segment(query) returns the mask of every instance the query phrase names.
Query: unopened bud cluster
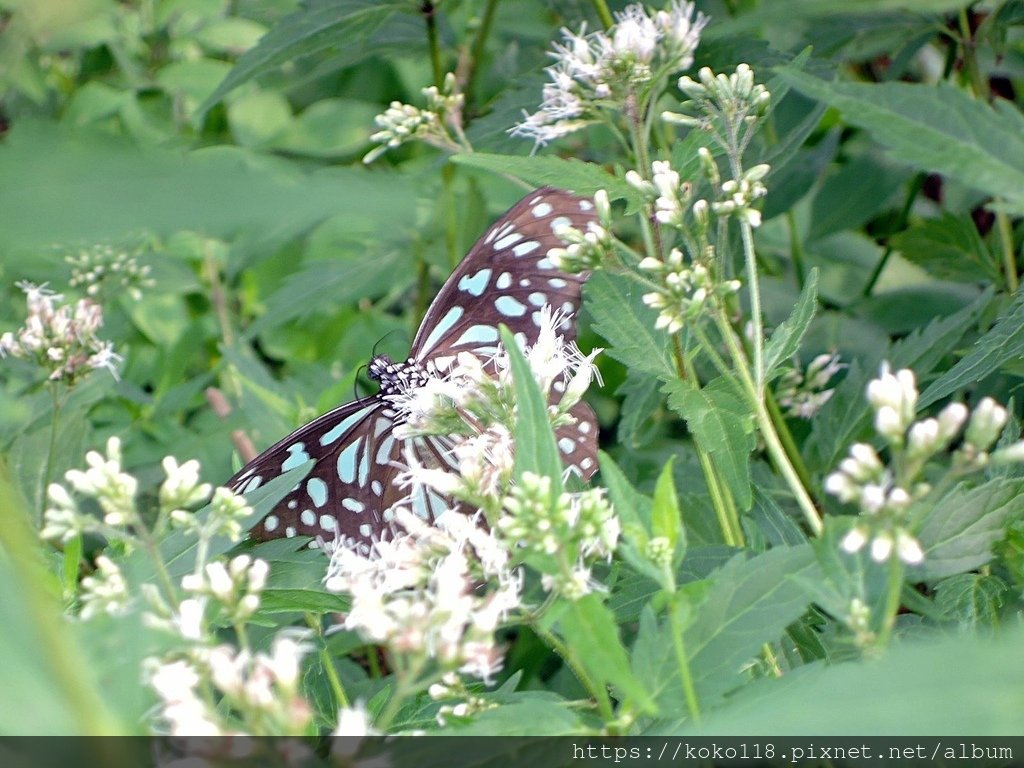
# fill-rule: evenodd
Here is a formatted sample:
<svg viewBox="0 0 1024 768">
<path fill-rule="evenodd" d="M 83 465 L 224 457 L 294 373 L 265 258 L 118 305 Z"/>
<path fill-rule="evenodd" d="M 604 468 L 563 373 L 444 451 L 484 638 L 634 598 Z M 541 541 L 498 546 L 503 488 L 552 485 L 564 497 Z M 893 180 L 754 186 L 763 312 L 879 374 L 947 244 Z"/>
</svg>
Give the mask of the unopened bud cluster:
<svg viewBox="0 0 1024 768">
<path fill-rule="evenodd" d="M 826 353 L 817 356 L 803 369 L 797 363 L 782 375 L 775 389 L 776 400 L 786 415 L 806 419 L 812 418 L 832 397 L 835 389 L 828 387 L 834 376 L 845 367 L 837 354 Z"/>
<path fill-rule="evenodd" d="M 539 569 L 543 572 L 542 583 L 545 589 L 558 592 L 571 599 L 577 599 L 594 590 L 590 575 L 590 564 L 596 559 L 610 556 L 616 547 L 620 531 L 619 520 L 600 490 L 595 489 L 575 494 L 565 493 L 553 494 L 551 479 L 526 472 L 504 502 L 504 513 L 497 523 L 498 532 L 511 546 L 524 548 L 536 557 L 530 562 L 547 562 Z"/>
<path fill-rule="evenodd" d="M 869 383 L 866 395 L 873 409 L 875 430 L 888 445 L 892 458 L 887 466 L 872 446 L 862 443 L 852 445 L 849 455 L 825 481 L 825 489 L 845 503 L 857 503 L 863 519 L 843 538 L 842 547 L 854 553 L 870 542 L 871 556 L 877 561 L 885 561 L 895 552 L 906 564 L 920 563 L 925 554 L 910 530 L 909 510 L 912 504 L 926 496 L 933 487 L 921 477 L 926 464 L 945 451 L 960 437 L 960 444 L 952 454 L 950 470 L 960 473 L 979 469 L 991 463 L 1024 462 L 1024 440 L 992 452 L 1008 420 L 1008 411 L 990 398 L 983 398 L 973 410 L 958 402 L 948 403 L 936 417 L 915 420 L 918 397 L 915 376 L 909 368 L 892 372 L 887 364 L 883 364 L 879 377 Z"/>
<path fill-rule="evenodd" d="M 612 240 L 610 232 L 611 215 L 607 192 L 600 189 L 594 196 L 599 222 L 588 222 L 585 232 L 570 226 L 566 226 L 554 232 L 563 242 L 565 246 L 548 249 L 547 257 L 558 270 L 569 273 L 587 272 L 607 263 L 607 257 L 612 248 Z"/>
<path fill-rule="evenodd" d="M 369 140 L 379 145 L 364 157 L 363 162 L 369 164 L 389 150 L 412 140 L 419 140 L 445 150 L 456 151 L 460 149 L 462 109 L 464 104 L 464 96 L 459 91 L 455 75 L 450 73 L 445 77 L 443 89 L 432 86 L 423 88 L 421 92 L 426 102 L 425 109 L 393 100 L 385 112 L 376 116 L 375 121 L 380 130 L 372 135 Z M 449 128 L 455 132 L 454 137 Z"/>
<path fill-rule="evenodd" d="M 219 603 L 227 619 L 233 623 L 242 622 L 254 614 L 260 605 L 260 595 L 265 585 L 270 570 L 267 562 L 259 559 L 253 560 L 249 555 L 238 555 L 226 565 L 218 560 L 207 564 L 201 571 L 187 575 L 182 578 L 182 589 L 195 595 L 212 597 Z"/>
<path fill-rule="evenodd" d="M 708 268 L 700 263 L 688 263 L 681 249 L 674 247 L 664 261 L 653 257 L 646 257 L 639 263 L 639 268 L 655 276 L 659 284 L 659 289 L 643 295 L 643 303 L 660 311 L 655 324 L 658 329 L 664 328 L 670 333 L 677 333 L 687 321 L 698 316 L 709 302 L 716 302 L 739 290 L 741 283 L 737 280 L 717 280 Z"/>
<path fill-rule="evenodd" d="M 764 86 L 755 82 L 753 70 L 746 63 L 740 63 L 732 74 L 716 74 L 708 66 L 699 69 L 697 81 L 685 75 L 678 80 L 678 88 L 691 100 L 682 103 L 683 107 L 700 115 L 696 118 L 673 113 L 664 113 L 664 118 L 670 122 L 689 125 L 704 124 L 710 118 L 721 117 L 730 122 L 754 122 L 767 114 L 771 101 L 770 93 Z"/>
<path fill-rule="evenodd" d="M 156 283 L 150 276 L 151 269 L 148 265 L 140 264 L 138 258 L 142 246 L 130 247 L 117 247 L 107 244 L 98 244 L 78 249 L 75 253 L 65 256 L 65 261 L 73 268 L 69 283 L 70 287 L 82 287 L 88 296 L 95 297 L 105 292 L 109 295 L 122 292 L 136 301 L 142 297 L 142 289 L 153 287 Z"/>
</svg>

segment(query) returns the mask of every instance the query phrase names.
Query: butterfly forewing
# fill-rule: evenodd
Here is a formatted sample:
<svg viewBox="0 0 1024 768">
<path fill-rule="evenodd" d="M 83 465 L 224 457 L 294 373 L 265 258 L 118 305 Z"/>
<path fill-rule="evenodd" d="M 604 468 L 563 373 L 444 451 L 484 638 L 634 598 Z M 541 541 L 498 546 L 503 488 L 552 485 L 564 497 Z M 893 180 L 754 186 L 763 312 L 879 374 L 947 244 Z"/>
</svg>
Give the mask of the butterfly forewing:
<svg viewBox="0 0 1024 768">
<path fill-rule="evenodd" d="M 448 499 L 426 488 L 401 489 L 394 481 L 410 455 L 423 466 L 456 470 L 450 438 L 425 436 L 401 441 L 393 435 L 398 416 L 388 401 L 379 394 L 343 405 L 303 426 L 251 461 L 227 483 L 232 490 L 245 493 L 312 458 L 316 463 L 306 478 L 293 488 L 253 530 L 254 539 L 306 535 L 363 549 L 390 528 L 392 506 L 401 501 L 422 518 L 431 520 L 453 505 Z M 537 341 L 541 306 L 548 305 L 568 318 L 578 310 L 583 276 L 560 273 L 546 256 L 549 250 L 563 243 L 556 233 L 567 225 L 584 232 L 595 217 L 592 201 L 546 187 L 524 198 L 481 237 L 442 288 L 428 310 L 413 343 L 410 364 L 415 367 L 469 351 L 486 360 L 498 349 L 498 324 L 509 326 L 521 344 L 531 345 Z M 581 401 L 571 410 L 576 422 L 555 431 L 565 467 L 587 480 L 596 471 L 597 423 L 591 408 Z M 567 318 L 559 330 L 567 340 L 575 339 L 575 324 Z"/>
</svg>

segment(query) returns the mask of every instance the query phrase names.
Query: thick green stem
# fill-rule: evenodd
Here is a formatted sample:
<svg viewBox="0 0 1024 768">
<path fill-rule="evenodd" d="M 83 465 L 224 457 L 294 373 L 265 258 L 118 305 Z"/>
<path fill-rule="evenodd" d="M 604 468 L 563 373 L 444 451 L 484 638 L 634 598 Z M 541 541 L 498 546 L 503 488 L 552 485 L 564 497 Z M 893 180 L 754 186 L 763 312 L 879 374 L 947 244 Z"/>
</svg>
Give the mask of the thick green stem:
<svg viewBox="0 0 1024 768">
<path fill-rule="evenodd" d="M 997 229 L 1000 241 L 1004 272 L 1008 291 L 1012 293 L 1016 292 L 1020 284 L 1013 247 L 1013 236 L 1009 218 L 1005 212 L 997 210 L 996 215 Z"/>
<path fill-rule="evenodd" d="M 614 19 L 605 0 L 591 0 L 593 6 L 604 28 L 607 29 L 614 25 Z"/>
<path fill-rule="evenodd" d="M 688 658 L 685 651 L 683 623 L 679 614 L 679 606 L 677 597 L 672 595 L 669 616 L 672 629 L 673 647 L 679 672 L 681 684 L 689 712 L 695 723 L 699 724 L 701 720 L 701 713 Z"/>
<path fill-rule="evenodd" d="M 323 668 L 338 708 L 350 708 L 350 703 L 327 648 L 323 643 L 323 634 L 321 621 L 314 614 L 305 613 L 306 624 L 320 636 L 320 648 L 318 654 Z"/>
<path fill-rule="evenodd" d="M 790 209 L 785 216 L 786 225 L 790 242 L 790 252 L 798 287 L 801 291 L 804 287 L 806 276 L 806 268 L 804 262 L 804 252 L 794 212 Z"/>
<path fill-rule="evenodd" d="M 612 723 L 614 716 L 612 705 L 604 686 L 596 684 L 578 662 L 571 649 L 567 646 L 552 632 L 541 626 L 539 621 L 531 619 L 529 625 L 537 635 L 565 661 L 579 681 L 595 700 L 602 718 L 606 724 Z"/>
<path fill-rule="evenodd" d="M 764 336 L 763 323 L 756 256 L 753 243 L 752 226 L 746 221 L 740 221 L 740 228 L 746 265 L 748 291 L 750 303 L 750 311 L 753 328 L 753 346 L 754 382 L 756 395 L 759 402 L 763 400 L 765 384 L 764 359 Z"/>
<path fill-rule="evenodd" d="M 765 402 L 774 427 L 788 457 L 805 489 L 809 492 L 812 486 L 811 476 L 805 464 L 794 439 L 787 425 L 773 393 L 769 388 L 765 393 Z"/>
<path fill-rule="evenodd" d="M 882 648 L 886 647 L 890 641 L 899 609 L 903 580 L 903 565 L 896 552 L 891 552 L 888 564 L 888 574 L 886 599 L 881 629 L 878 638 L 878 645 Z"/>
<path fill-rule="evenodd" d="M 443 87 L 444 72 L 437 29 L 436 18 L 437 9 L 431 0 L 425 0 L 420 8 L 425 20 L 428 40 L 428 44 L 434 84 L 439 88 Z"/>
<path fill-rule="evenodd" d="M 465 102 L 468 106 L 473 102 L 477 80 L 480 69 L 480 63 L 484 53 L 487 39 L 491 30 L 498 0 L 488 0 L 478 29 L 471 47 L 471 59 L 469 63 L 469 70 L 464 88 Z"/>
</svg>

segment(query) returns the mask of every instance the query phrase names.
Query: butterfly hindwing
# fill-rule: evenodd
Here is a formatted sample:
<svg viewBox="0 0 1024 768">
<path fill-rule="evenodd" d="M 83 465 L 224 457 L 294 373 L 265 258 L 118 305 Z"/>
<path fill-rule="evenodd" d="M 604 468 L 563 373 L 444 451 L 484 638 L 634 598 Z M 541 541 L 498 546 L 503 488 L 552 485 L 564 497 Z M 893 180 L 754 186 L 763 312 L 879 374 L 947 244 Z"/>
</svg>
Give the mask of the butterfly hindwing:
<svg viewBox="0 0 1024 768">
<path fill-rule="evenodd" d="M 543 188 L 521 200 L 479 239 L 441 289 L 429 308 L 413 343 L 411 356 L 418 361 L 469 351 L 483 357 L 493 354 L 498 344 L 498 324 L 505 324 L 529 346 L 536 342 L 541 307 L 547 304 L 554 310 L 573 315 L 578 311 L 584 275 L 573 275 L 558 271 L 547 257 L 548 250 L 564 244 L 555 232 L 566 224 L 585 232 L 589 222 L 597 221 L 592 201 L 561 190 Z M 575 324 L 567 320 L 560 329 L 567 341 L 575 339 Z"/>
</svg>

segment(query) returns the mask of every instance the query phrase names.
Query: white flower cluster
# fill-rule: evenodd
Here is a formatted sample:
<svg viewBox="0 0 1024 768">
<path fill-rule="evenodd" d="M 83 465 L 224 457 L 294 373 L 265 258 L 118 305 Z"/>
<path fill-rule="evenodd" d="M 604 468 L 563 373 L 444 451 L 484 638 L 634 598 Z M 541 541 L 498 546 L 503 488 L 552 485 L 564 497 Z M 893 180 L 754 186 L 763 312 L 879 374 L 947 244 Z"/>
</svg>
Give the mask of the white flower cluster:
<svg viewBox="0 0 1024 768">
<path fill-rule="evenodd" d="M 454 74 L 450 73 L 445 78 L 443 90 L 430 86 L 421 90 L 428 106 L 423 109 L 394 100 L 385 112 L 376 116 L 375 121 L 380 130 L 371 136 L 370 140 L 379 145 L 365 155 L 362 162 L 369 164 L 389 150 L 412 140 L 419 140 L 438 148 L 450 151 L 458 151 L 463 148 L 464 137 L 462 133 L 461 125 L 464 96 L 458 89 L 458 84 Z"/>
<path fill-rule="evenodd" d="M 79 249 L 76 253 L 67 255 L 64 260 L 72 267 L 72 275 L 69 283 L 71 287 L 83 286 L 86 293 L 91 297 L 99 295 L 105 288 L 110 291 L 124 292 L 134 300 L 139 300 L 142 295 L 142 289 L 153 287 L 156 281 L 150 277 L 151 267 L 139 263 L 138 255 L 141 248 L 114 247 L 108 244 L 98 244 Z"/>
<path fill-rule="evenodd" d="M 509 567 L 509 552 L 495 537 L 478 525 L 478 519 L 456 513 L 443 514 L 432 526 L 402 507 L 394 510 L 398 535 L 375 542 L 367 556 L 344 547 L 335 548 L 325 581 L 328 590 L 346 592 L 352 597 L 352 607 L 345 619 L 345 627 L 359 632 L 368 641 L 385 644 L 391 651 L 415 658 L 434 658 L 444 669 L 461 671 L 488 681 L 504 661 L 493 634 L 509 613 L 520 606 L 522 575 Z"/>
<path fill-rule="evenodd" d="M 739 179 L 729 179 L 721 184 L 722 199 L 711 204 L 712 211 L 721 216 L 731 215 L 755 228 L 761 225 L 761 213 L 751 206 L 755 201 L 767 194 L 767 189 L 761 180 L 770 172 L 770 166 L 766 164 L 758 164 L 744 171 Z"/>
<path fill-rule="evenodd" d="M 283 632 L 274 637 L 269 653 L 242 651 L 228 645 L 194 648 L 187 659 L 161 660 L 155 658 L 147 660 L 147 680 L 161 700 L 159 720 L 170 736 L 192 736 L 245 735 L 233 721 L 232 715 L 241 715 L 241 723 L 256 727 L 250 729 L 253 735 L 304 734 L 312 721 L 312 712 L 308 704 L 298 693 L 302 660 L 312 647 L 293 632 Z M 219 707 L 213 707 L 207 694 L 211 685 L 222 695 Z"/>
<path fill-rule="evenodd" d="M 953 468 L 958 471 L 977 470 L 989 464 L 1024 461 L 1024 440 L 992 452 L 1008 420 L 1007 410 L 986 396 L 971 411 L 963 403 L 953 402 L 944 407 L 937 417 L 915 421 L 918 395 L 914 373 L 907 368 L 893 373 L 885 362 L 879 377 L 868 384 L 866 396 L 874 409 L 874 428 L 888 445 L 893 457 L 887 467 L 872 446 L 861 442 L 852 446 L 849 455 L 825 481 L 825 490 L 845 503 L 857 503 L 863 519 L 843 538 L 842 547 L 849 552 L 857 552 L 870 541 L 872 558 L 879 562 L 888 560 L 894 550 L 905 563 L 914 564 L 923 561 L 924 553 L 909 528 L 908 511 L 912 504 L 931 492 L 931 485 L 919 479 L 926 463 L 945 450 L 962 434 L 962 441 L 952 455 Z"/>
<path fill-rule="evenodd" d="M 590 563 L 599 558 L 610 557 L 616 547 L 620 532 L 620 522 L 600 489 L 553 495 L 551 479 L 526 472 L 504 501 L 504 514 L 498 519 L 496 527 L 509 547 L 524 548 L 527 552 L 526 559 L 542 571 L 542 585 L 545 590 L 558 592 L 573 601 L 595 590 L 595 586 L 590 577 Z"/>
<path fill-rule="evenodd" d="M 834 389 L 828 386 L 834 376 L 847 366 L 840 362 L 839 354 L 825 353 L 817 356 L 803 369 L 794 359 L 794 366 L 783 373 L 775 390 L 775 395 L 779 405 L 787 415 L 810 420 L 834 395 Z"/>
<path fill-rule="evenodd" d="M 111 538 L 131 540 L 131 532 L 123 529 L 139 526 L 140 520 L 136 505 L 137 479 L 122 470 L 121 442 L 117 436 L 107 440 L 105 455 L 93 450 L 86 454 L 87 470 L 72 469 L 65 473 L 65 480 L 77 494 L 96 501 L 103 515 L 102 521 L 81 511 L 78 504 L 65 487 L 58 483 L 51 483 L 47 490 L 49 504 L 44 514 L 43 538 L 66 542 L 84 532 L 98 533 Z M 166 457 L 163 461 L 166 478 L 159 491 L 160 519 L 168 518 L 182 527 L 198 525 L 195 516 L 184 508 L 199 504 L 209 497 L 211 484 L 199 482 L 200 463 L 192 459 L 180 465 L 174 457 Z M 252 513 L 244 499 L 225 488 L 217 488 L 205 526 L 214 528 L 211 533 L 222 533 L 236 539 L 241 534 L 240 521 Z"/>
<path fill-rule="evenodd" d="M 682 181 L 678 172 L 673 169 L 668 161 L 654 161 L 651 165 L 651 181 L 646 180 L 635 170 L 628 171 L 625 176 L 625 180 L 655 204 L 655 218 L 662 224 L 681 228 L 684 221 L 684 208 L 688 204 L 692 190 L 692 184 Z"/>
<path fill-rule="evenodd" d="M 443 435 L 453 441 L 452 453 L 459 472 L 421 466 L 412 455 L 407 457 L 408 470 L 399 476 L 399 482 L 407 487 L 427 486 L 445 495 L 478 505 L 482 497 L 493 497 L 510 481 L 515 452 L 510 430 L 515 426 L 515 390 L 508 353 L 500 348 L 489 360 L 483 361 L 470 353 L 460 353 L 450 369 L 420 387 L 390 398 L 403 416 L 403 422 L 395 431 L 396 436 Z M 531 370 L 547 402 L 557 401 L 550 409 L 553 427 L 573 422 L 569 411 L 581 400 L 597 373 L 593 361 L 601 349 L 584 356 L 574 342 L 566 342 L 560 331 L 568 318 L 546 305 L 539 310 L 539 331 L 536 343 L 524 351 Z"/>
<path fill-rule="evenodd" d="M 655 324 L 658 329 L 666 328 L 669 333 L 677 333 L 688 319 L 695 318 L 709 301 L 723 298 L 739 290 L 741 283 L 737 280 L 717 280 L 707 267 L 700 263 L 688 264 L 681 249 L 673 248 L 665 261 L 652 257 L 646 257 L 639 263 L 639 268 L 656 276 L 659 282 L 658 290 L 647 293 L 642 297 L 645 304 L 660 311 Z"/>
<path fill-rule="evenodd" d="M 23 327 L 16 332 L 6 332 L 0 336 L 0 359 L 7 356 L 31 360 L 48 373 L 48 380 L 72 383 L 90 370 L 104 368 L 117 378 L 116 366 L 123 359 L 114 352 L 112 343 L 100 340 L 96 335 L 103 322 L 102 306 L 88 299 L 82 299 L 73 305 L 67 304 L 59 305 L 64 296 L 27 282 L 21 282 L 17 284 L 26 295 L 28 313 Z"/>
<path fill-rule="evenodd" d="M 599 110 L 607 106 L 622 108 L 629 94 L 646 87 L 657 79 L 690 66 L 703 29 L 709 20 L 702 13 L 694 13 L 694 3 L 673 0 L 667 9 L 651 14 L 639 3 L 627 6 L 608 30 L 587 34 L 585 24 L 578 33 L 562 29 L 564 44 L 555 44 L 551 54 L 556 63 L 546 69 L 550 82 L 543 87 L 541 107 L 536 113 L 526 115 L 509 133 L 531 139 L 540 146 L 580 129 L 595 119 Z"/>
<path fill-rule="evenodd" d="M 269 566 L 267 562 L 259 559 L 253 560 L 249 555 L 239 555 L 232 559 L 227 566 L 222 561 L 214 561 L 207 564 L 203 570 L 184 576 L 181 583 L 184 590 L 201 597 L 211 597 L 220 603 L 229 621 L 239 623 L 253 615 L 260 605 L 260 594 L 264 587 L 269 573 Z"/>
<path fill-rule="evenodd" d="M 465 683 L 456 673 L 446 673 L 438 683 L 431 684 L 428 689 L 429 696 L 436 701 L 458 702 L 456 703 L 447 703 L 439 707 L 436 717 L 438 724 L 443 727 L 457 720 L 467 720 L 484 711 L 499 707 L 498 703 L 473 694 L 467 687 Z"/>
<path fill-rule="evenodd" d="M 129 600 L 129 592 L 123 574 L 116 564 L 105 555 L 98 555 L 95 560 L 96 570 L 90 575 L 83 578 L 80 583 L 81 618 L 87 620 L 100 614 L 117 615 L 126 610 Z"/>
</svg>

